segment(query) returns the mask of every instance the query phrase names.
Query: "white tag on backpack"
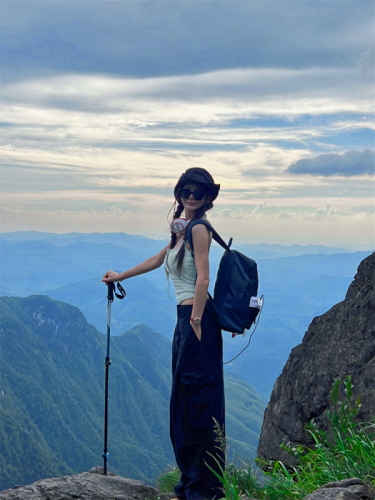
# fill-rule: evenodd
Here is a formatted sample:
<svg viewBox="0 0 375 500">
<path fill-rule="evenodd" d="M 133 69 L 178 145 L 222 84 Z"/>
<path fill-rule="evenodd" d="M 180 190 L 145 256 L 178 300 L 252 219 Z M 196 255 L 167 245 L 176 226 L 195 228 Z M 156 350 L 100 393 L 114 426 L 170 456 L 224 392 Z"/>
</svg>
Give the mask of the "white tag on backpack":
<svg viewBox="0 0 375 500">
<path fill-rule="evenodd" d="M 261 309 L 263 305 L 263 298 L 253 297 L 251 297 L 249 306 L 253 308 Z"/>
</svg>

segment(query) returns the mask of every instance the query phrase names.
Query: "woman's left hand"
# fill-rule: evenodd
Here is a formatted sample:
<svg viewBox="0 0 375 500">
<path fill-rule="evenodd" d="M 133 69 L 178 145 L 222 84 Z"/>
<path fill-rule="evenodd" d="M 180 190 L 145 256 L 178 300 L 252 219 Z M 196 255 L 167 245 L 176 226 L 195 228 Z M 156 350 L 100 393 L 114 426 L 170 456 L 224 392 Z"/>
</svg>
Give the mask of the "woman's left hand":
<svg viewBox="0 0 375 500">
<path fill-rule="evenodd" d="M 191 321 L 190 323 L 193 329 L 195 334 L 197 337 L 199 341 L 201 341 L 202 333 L 201 325 L 196 325 L 195 323 Z"/>
</svg>

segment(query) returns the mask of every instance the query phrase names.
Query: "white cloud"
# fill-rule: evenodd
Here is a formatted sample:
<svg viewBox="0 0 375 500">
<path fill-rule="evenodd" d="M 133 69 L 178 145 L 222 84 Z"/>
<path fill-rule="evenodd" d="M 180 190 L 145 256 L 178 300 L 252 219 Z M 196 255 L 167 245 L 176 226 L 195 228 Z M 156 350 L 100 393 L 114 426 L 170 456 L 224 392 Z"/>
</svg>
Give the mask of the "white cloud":
<svg viewBox="0 0 375 500">
<path fill-rule="evenodd" d="M 321 207 L 334 202 L 341 215 L 343 206 L 358 206 L 369 197 L 370 186 L 364 179 L 346 184 L 341 180 L 316 176 L 284 175 L 285 168 L 303 157 L 311 156 L 320 140 L 322 150 L 341 153 L 341 148 L 328 143 L 330 136 L 344 130 L 375 129 L 371 113 L 374 106 L 368 96 L 371 78 L 357 70 L 346 70 L 313 68 L 306 70 L 280 70 L 270 69 L 228 70 L 190 76 L 137 79 L 113 78 L 100 75 L 64 75 L 7 85 L 4 91 L 3 118 L 10 126 L 3 128 L 3 205 L 23 211 L 19 218 L 7 218 L 17 226 L 25 224 L 49 224 L 56 213 L 60 230 L 71 224 L 79 231 L 79 224 L 92 230 L 105 230 L 107 224 L 115 231 L 116 219 L 124 229 L 132 232 L 136 223 L 148 235 L 147 220 L 152 220 L 152 229 L 162 227 L 172 201 L 173 186 L 183 171 L 192 166 L 206 167 L 223 187 L 211 216 L 220 223 L 228 221 L 256 222 L 260 235 L 281 234 L 275 221 L 290 234 L 293 223 L 298 234 L 302 217 L 289 208 L 304 203 L 311 208 L 304 214 L 311 216 Z M 365 123 L 358 118 L 358 112 L 367 117 Z M 310 121 L 303 121 L 306 114 L 312 117 Z"/>
<path fill-rule="evenodd" d="M 303 174 L 318 175 L 327 177 L 337 175 L 348 177 L 368 175 L 375 175 L 375 152 L 368 149 L 361 151 L 354 151 L 356 150 L 347 151 L 343 154 L 323 154 L 313 158 L 306 158 L 300 159 L 296 162 L 291 164 L 286 171 L 295 174 Z"/>
<path fill-rule="evenodd" d="M 42 108 L 59 109 L 75 112 L 122 113 L 134 124 L 143 126 L 166 122 L 207 122 L 213 119 L 221 119 L 223 115 L 231 117 L 261 114 L 294 114 L 334 112 L 345 110 L 370 110 L 375 108 L 369 97 L 373 82 L 372 74 L 365 77 L 357 68 L 348 69 L 322 68 L 317 67 L 308 69 L 236 69 L 216 71 L 202 74 L 140 79 L 116 78 L 100 75 L 75 74 L 29 80 L 7 85 L 3 90 L 3 99 L 8 102 L 31 104 Z"/>
<path fill-rule="evenodd" d="M 317 4 L 314 0 L 278 2 L 265 0 L 244 2 L 224 1 L 166 1 L 148 2 L 146 11 L 144 2 L 109 1 L 101 2 L 49 2 L 35 0 L 22 2 L 4 2 L 2 16 L 3 66 L 11 78 L 23 74 L 36 74 L 48 71 L 67 72 L 85 71 L 92 73 L 99 70 L 111 74 L 145 75 L 196 74 L 223 67 L 311 67 L 317 64 L 348 67 L 373 40 L 373 4 L 369 1 L 322 1 Z"/>
<path fill-rule="evenodd" d="M 340 210 L 333 208 L 329 204 L 324 208 L 317 208 L 313 206 L 297 206 L 283 207 L 282 205 L 266 204 L 260 204 L 254 207 L 251 207 L 246 210 L 242 209 L 233 209 L 227 208 L 215 211 L 210 215 L 215 219 L 230 219 L 234 220 L 239 219 L 259 220 L 280 219 L 319 220 L 336 217 L 351 219 L 355 218 L 375 215 L 373 207 L 364 207 L 353 212 L 347 208 Z"/>
<path fill-rule="evenodd" d="M 278 219 L 292 219 L 294 218 L 293 215 L 287 212 L 283 211 L 280 211 L 278 215 Z"/>
</svg>

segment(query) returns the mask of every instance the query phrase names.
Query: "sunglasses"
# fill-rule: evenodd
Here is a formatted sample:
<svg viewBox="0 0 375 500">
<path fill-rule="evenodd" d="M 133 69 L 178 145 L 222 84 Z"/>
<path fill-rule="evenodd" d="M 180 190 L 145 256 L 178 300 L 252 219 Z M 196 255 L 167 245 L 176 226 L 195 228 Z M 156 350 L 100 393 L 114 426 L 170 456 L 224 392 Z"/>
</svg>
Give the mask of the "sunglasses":
<svg viewBox="0 0 375 500">
<path fill-rule="evenodd" d="M 181 196 L 181 198 L 188 199 L 192 193 L 194 198 L 194 199 L 199 201 L 202 200 L 206 193 L 204 189 L 199 189 L 199 188 L 193 191 L 187 188 L 183 188 L 180 190 Z"/>
</svg>

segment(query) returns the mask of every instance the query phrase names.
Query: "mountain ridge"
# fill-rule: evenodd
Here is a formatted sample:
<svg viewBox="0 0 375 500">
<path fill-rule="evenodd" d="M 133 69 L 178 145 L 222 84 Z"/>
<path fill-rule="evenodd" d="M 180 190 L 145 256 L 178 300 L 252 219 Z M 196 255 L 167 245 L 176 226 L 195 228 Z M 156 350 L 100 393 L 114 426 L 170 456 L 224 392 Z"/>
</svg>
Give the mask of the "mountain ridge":
<svg viewBox="0 0 375 500">
<path fill-rule="evenodd" d="M 30 483 L 40 478 L 58 476 L 87 470 L 100 462 L 103 448 L 104 381 L 104 361 L 106 350 L 106 337 L 87 322 L 78 308 L 45 296 L 35 295 L 27 298 L 0 297 L 1 315 L 0 339 L 2 348 L 0 430 L 2 449 L 0 464 L 2 470 L 1 489 L 13 486 L 17 483 Z M 146 325 L 138 325 L 120 336 L 111 338 L 110 355 L 112 363 L 109 372 L 109 470 L 148 482 L 154 481 L 166 465 L 175 462 L 169 438 L 169 414 L 171 344 L 166 338 Z M 228 374 L 226 382 L 228 426 L 228 435 L 240 456 L 250 460 L 255 454 L 265 404 L 251 386 Z M 252 404 L 252 414 L 246 413 L 246 404 Z"/>
</svg>

